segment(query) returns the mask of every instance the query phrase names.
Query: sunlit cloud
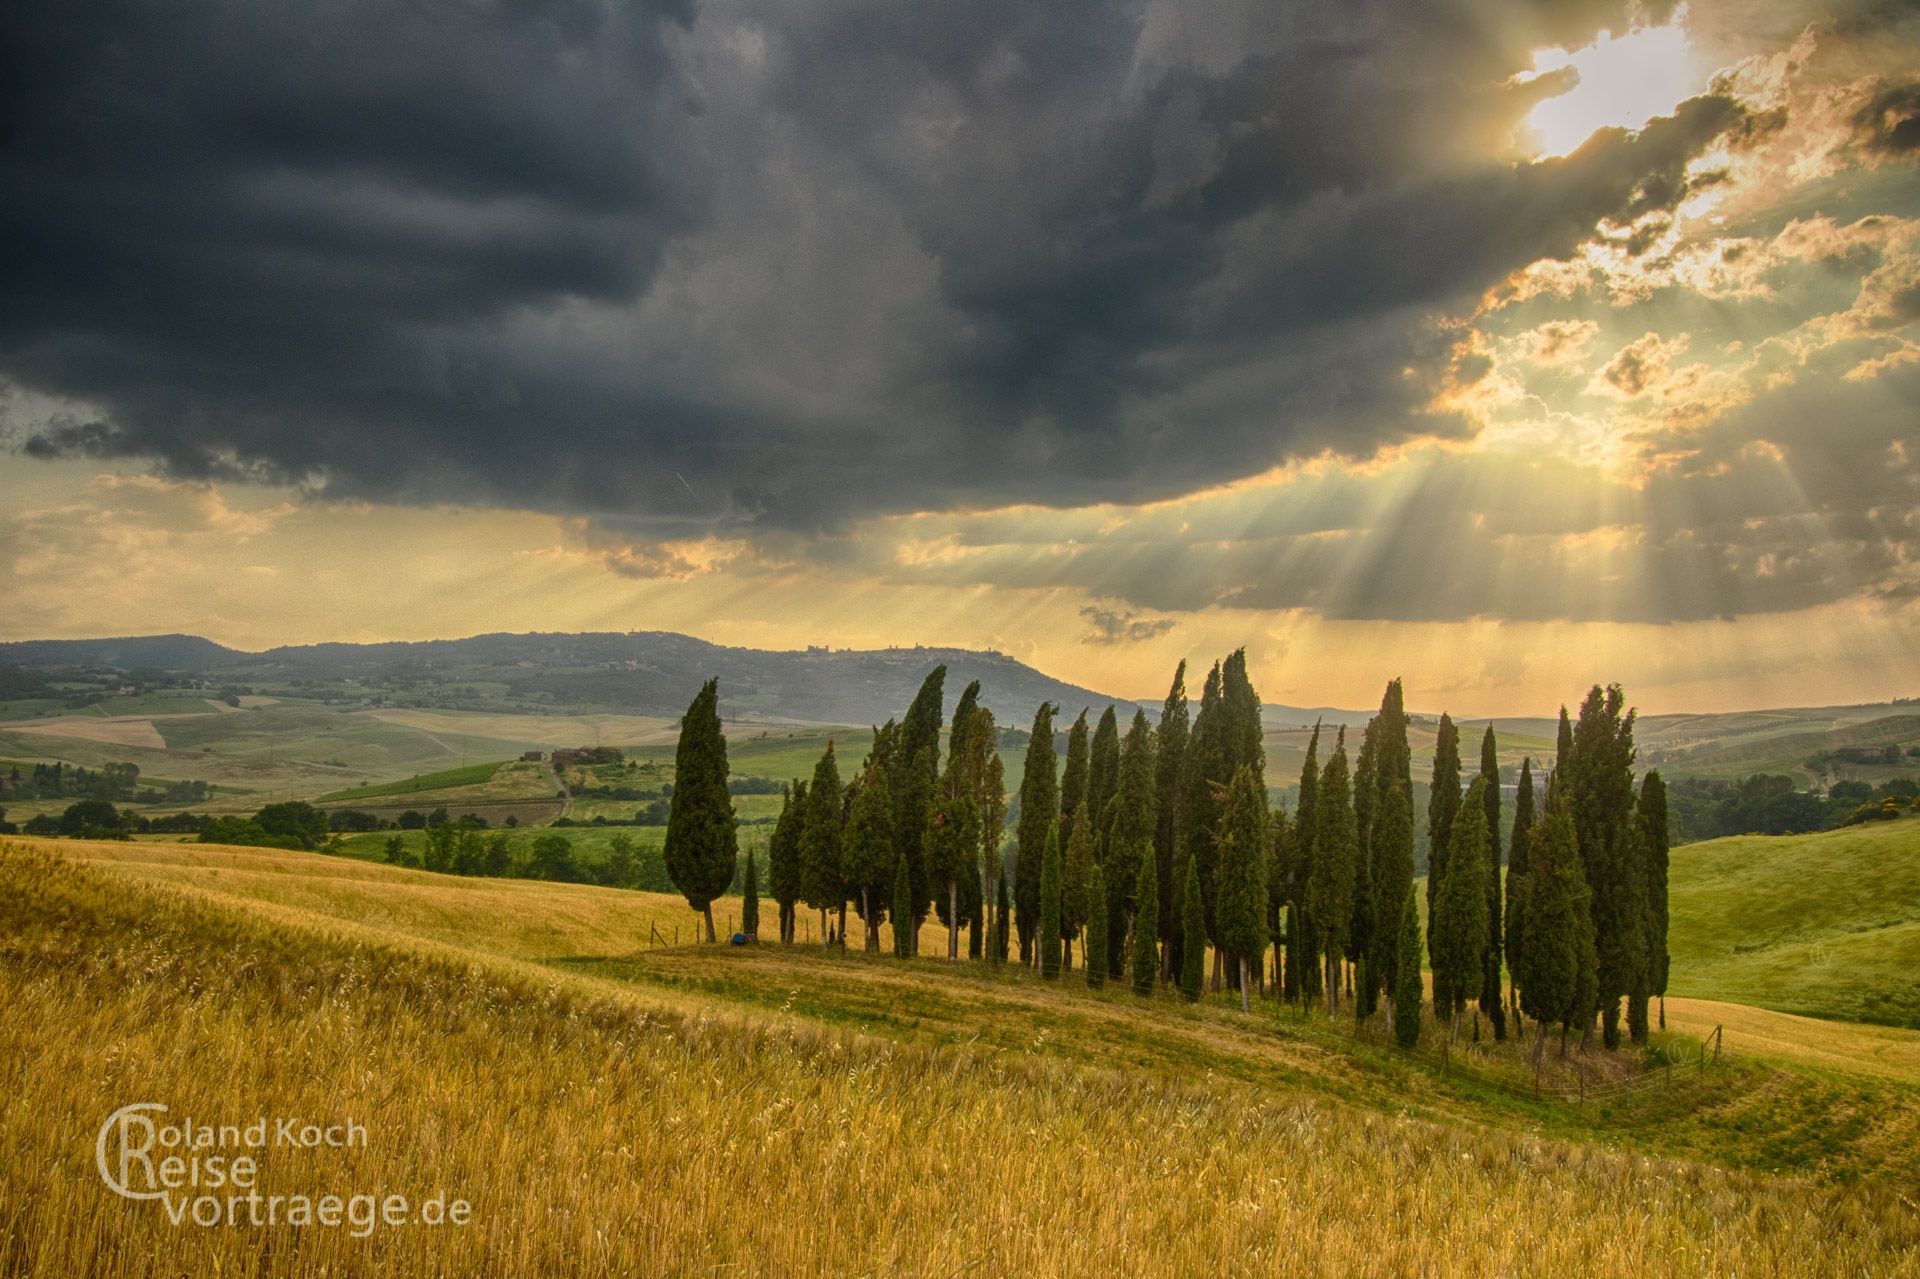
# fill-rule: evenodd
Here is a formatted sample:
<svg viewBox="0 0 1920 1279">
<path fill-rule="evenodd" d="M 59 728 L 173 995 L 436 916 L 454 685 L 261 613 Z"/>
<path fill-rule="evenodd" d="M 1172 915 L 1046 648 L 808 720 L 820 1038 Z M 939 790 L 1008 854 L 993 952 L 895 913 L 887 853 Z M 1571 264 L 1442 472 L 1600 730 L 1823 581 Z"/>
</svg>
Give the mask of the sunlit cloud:
<svg viewBox="0 0 1920 1279">
<path fill-rule="evenodd" d="M 1602 32 L 1589 45 L 1576 49 L 1545 49 L 1535 54 L 1531 71 L 1524 79 L 1547 77 L 1573 80 L 1571 88 L 1542 100 L 1530 111 L 1523 126 L 1539 155 L 1558 156 L 1572 152 L 1598 129 L 1612 127 L 1637 130 L 1657 116 L 1670 114 L 1676 105 L 1705 87 L 1706 79 L 1700 72 L 1686 34 L 1684 5 L 1663 25 L 1648 25 L 1620 34 Z"/>
</svg>

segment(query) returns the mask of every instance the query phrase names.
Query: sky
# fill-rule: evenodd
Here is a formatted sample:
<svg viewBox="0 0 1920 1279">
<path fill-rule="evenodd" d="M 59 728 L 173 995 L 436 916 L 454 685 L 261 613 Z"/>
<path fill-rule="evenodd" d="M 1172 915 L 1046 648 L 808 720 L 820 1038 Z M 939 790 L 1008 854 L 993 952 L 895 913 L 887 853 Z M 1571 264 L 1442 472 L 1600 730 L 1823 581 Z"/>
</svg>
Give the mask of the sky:
<svg viewBox="0 0 1920 1279">
<path fill-rule="evenodd" d="M 1332 6 L 1297 0 L 1011 3 L 527 0 L 292 6 L 255 0 L 15 0 L 0 24 L 0 639 L 187 631 L 235 645 L 449 637 L 495 630 L 668 629 L 753 647 L 995 647 L 1063 678 L 1124 696 L 1157 697 L 1177 662 L 1243 647 L 1267 701 L 1366 706 L 1396 674 L 1415 704 L 1476 714 L 1541 713 L 1613 679 L 1646 711 L 1861 702 L 1920 693 L 1920 12 L 1895 3 L 1415 0 Z"/>
</svg>

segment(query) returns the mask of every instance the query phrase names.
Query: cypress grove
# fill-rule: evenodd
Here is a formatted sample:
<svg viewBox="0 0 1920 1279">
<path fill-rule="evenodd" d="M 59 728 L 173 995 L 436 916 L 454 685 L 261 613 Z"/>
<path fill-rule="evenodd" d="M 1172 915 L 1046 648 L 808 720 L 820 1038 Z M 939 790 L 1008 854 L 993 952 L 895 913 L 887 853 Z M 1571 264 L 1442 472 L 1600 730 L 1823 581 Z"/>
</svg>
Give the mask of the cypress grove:
<svg viewBox="0 0 1920 1279">
<path fill-rule="evenodd" d="M 701 913 L 707 942 L 717 941 L 710 903 L 729 887 L 737 870 L 737 831 L 731 798 L 727 790 L 728 768 L 726 746 L 717 709 L 717 681 L 706 681 L 684 715 L 675 758 L 675 785 L 670 801 L 663 857 L 670 878 L 691 908 Z"/>
</svg>

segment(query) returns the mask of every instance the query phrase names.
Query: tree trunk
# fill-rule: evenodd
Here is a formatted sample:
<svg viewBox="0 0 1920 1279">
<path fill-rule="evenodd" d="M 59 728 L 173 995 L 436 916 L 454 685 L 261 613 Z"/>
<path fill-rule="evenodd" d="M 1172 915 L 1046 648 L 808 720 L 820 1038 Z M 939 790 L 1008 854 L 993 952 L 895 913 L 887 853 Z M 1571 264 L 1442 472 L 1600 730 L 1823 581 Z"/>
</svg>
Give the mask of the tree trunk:
<svg viewBox="0 0 1920 1279">
<path fill-rule="evenodd" d="M 1249 992 L 1252 980 L 1249 958 L 1243 954 L 1239 960 L 1240 982 L 1240 990 L 1243 1013 L 1250 1013 Z"/>
<path fill-rule="evenodd" d="M 1220 993 L 1224 988 L 1224 958 L 1222 950 L 1217 945 L 1213 951 L 1211 976 L 1211 988 L 1214 993 Z"/>
<path fill-rule="evenodd" d="M 706 939 L 709 944 L 717 941 L 710 901 L 702 909 L 705 926 Z"/>
<path fill-rule="evenodd" d="M 844 900 L 840 904 L 838 910 L 838 946 L 844 952 L 846 948 L 846 922 L 847 906 Z"/>
<path fill-rule="evenodd" d="M 830 945 L 829 914 L 825 907 L 820 907 L 820 922 L 823 947 Z"/>
<path fill-rule="evenodd" d="M 957 879 L 949 879 L 949 934 L 948 957 L 950 962 L 957 962 L 958 956 L 959 919 L 957 911 L 958 889 Z"/>
<path fill-rule="evenodd" d="M 1533 1051 L 1534 1089 L 1538 1096 L 1547 1024 L 1543 1021 L 1536 1022 L 1536 1033 Z"/>
<path fill-rule="evenodd" d="M 871 910 L 870 887 L 863 884 L 861 891 L 861 908 L 860 912 L 864 926 L 864 950 L 869 953 L 877 953 L 879 949 L 879 939 L 878 930 L 873 920 L 873 915 Z"/>
<path fill-rule="evenodd" d="M 1660 1002 L 1659 1007 L 1659 1027 L 1663 1032 L 1667 1029 L 1664 1002 L 1664 993 L 1659 998 Z"/>
</svg>

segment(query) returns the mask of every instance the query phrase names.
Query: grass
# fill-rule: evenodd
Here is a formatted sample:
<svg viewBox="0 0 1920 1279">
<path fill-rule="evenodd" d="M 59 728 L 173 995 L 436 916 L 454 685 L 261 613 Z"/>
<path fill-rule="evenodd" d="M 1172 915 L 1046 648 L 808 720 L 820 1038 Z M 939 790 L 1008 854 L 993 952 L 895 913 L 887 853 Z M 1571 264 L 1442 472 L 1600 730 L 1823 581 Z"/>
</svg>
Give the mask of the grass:
<svg viewBox="0 0 1920 1279">
<path fill-rule="evenodd" d="M 504 761 L 492 761 L 418 775 L 404 780 L 360 786 L 320 795 L 315 803 L 341 802 L 412 795 L 416 793 L 482 786 L 492 780 L 498 770 L 503 767 Z"/>
<path fill-rule="evenodd" d="M 241 864 L 210 864 L 170 888 L 126 862 L 83 865 L 14 846 L 0 853 L 0 1058 L 10 1104 L 0 1115 L 0 1271 L 18 1275 L 567 1273 L 577 1275 L 759 1273 L 1248 1273 L 1469 1275 L 1606 1269 L 1783 1275 L 1917 1273 L 1915 1214 L 1893 1192 L 1738 1172 L 1516 1131 L 1402 1117 L 1300 1087 L 1225 1074 L 1075 1060 L 1056 1053 L 865 1034 L 845 1024 L 530 961 L 509 952 L 528 941 L 462 933 L 456 942 L 413 936 L 401 920 L 447 896 L 477 908 L 466 887 L 415 875 L 428 899 L 385 918 L 340 918 L 231 891 Z M 473 1227 L 376 1231 L 170 1228 L 158 1206 L 113 1198 L 90 1172 L 95 1126 L 113 1106 L 148 1098 L 215 1124 L 284 1113 L 366 1125 L 366 1149 L 268 1154 L 260 1178 L 267 1193 L 452 1192 L 474 1203 Z M 1125 999 L 1033 991 L 1041 1015 L 1127 1016 Z M 1232 1014 L 1167 1007 L 1203 1060 Z M 519 886 L 521 914 L 573 897 L 624 902 L 628 895 Z M 1019 1003 L 1033 982 L 984 980 L 950 989 L 959 1004 L 984 992 Z M 845 959 L 826 984 L 918 968 Z M 707 957 L 768 966 L 785 957 L 714 950 Z M 602 926 L 594 905 L 560 932 Z M 1272 1036 L 1283 1058 L 1313 1053 Z"/>
<path fill-rule="evenodd" d="M 1676 848 L 1670 862 L 1670 949 L 1673 961 L 1672 993 L 1745 1004 L 1808 1016 L 1920 1028 L 1920 819 L 1906 818 L 1802 836 L 1727 838 Z"/>
</svg>

